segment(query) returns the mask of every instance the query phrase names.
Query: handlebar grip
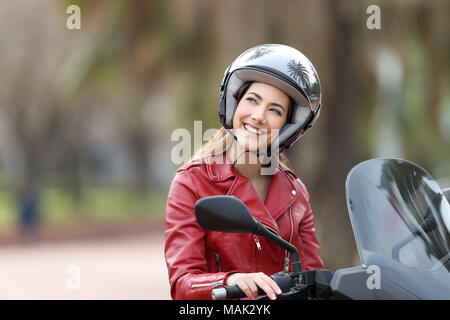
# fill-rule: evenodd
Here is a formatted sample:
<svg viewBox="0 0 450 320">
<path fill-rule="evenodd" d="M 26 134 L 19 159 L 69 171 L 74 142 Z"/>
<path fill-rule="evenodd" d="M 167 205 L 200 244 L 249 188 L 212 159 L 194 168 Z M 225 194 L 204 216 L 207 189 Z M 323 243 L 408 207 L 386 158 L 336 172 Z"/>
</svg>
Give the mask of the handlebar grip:
<svg viewBox="0 0 450 320">
<path fill-rule="evenodd" d="M 246 294 L 241 290 L 239 286 L 235 285 L 231 286 L 226 286 L 222 288 L 217 288 L 212 290 L 212 299 L 215 300 L 222 300 L 237 299 L 246 297 Z M 258 295 L 262 295 L 266 293 L 260 288 L 258 288 Z"/>
<path fill-rule="evenodd" d="M 222 300 L 237 299 L 246 297 L 245 293 L 236 285 L 231 286 L 226 286 L 222 288 L 217 288 L 212 290 L 212 300 Z M 288 292 L 293 285 L 293 281 L 291 277 L 287 274 L 281 273 L 270 276 L 277 284 L 280 288 L 282 292 Z M 262 289 L 258 287 L 258 295 L 263 295 L 266 293 Z"/>
</svg>

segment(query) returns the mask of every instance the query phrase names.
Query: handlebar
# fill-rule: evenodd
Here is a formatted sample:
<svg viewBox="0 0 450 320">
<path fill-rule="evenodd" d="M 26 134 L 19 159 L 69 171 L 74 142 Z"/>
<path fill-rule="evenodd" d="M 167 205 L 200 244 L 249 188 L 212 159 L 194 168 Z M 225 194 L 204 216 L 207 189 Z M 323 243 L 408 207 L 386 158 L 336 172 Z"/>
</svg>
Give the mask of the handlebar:
<svg viewBox="0 0 450 320">
<path fill-rule="evenodd" d="M 226 286 L 222 288 L 217 288 L 212 290 L 212 300 L 222 300 L 237 299 L 246 297 L 246 294 L 236 285 L 231 286 Z M 277 284 L 280 288 L 283 293 L 288 292 L 294 285 L 294 281 L 290 275 L 282 272 L 270 276 Z M 258 295 L 263 295 L 266 293 L 260 288 L 258 288 Z"/>
</svg>

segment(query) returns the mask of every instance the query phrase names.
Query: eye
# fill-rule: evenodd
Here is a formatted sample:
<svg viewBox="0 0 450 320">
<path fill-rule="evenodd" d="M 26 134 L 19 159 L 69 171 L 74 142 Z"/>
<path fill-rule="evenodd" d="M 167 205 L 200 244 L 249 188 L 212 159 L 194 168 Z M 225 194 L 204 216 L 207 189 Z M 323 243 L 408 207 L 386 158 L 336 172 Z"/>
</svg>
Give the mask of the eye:
<svg viewBox="0 0 450 320">
<path fill-rule="evenodd" d="M 277 109 L 273 108 L 269 110 L 272 111 L 280 116 L 281 116 L 281 112 Z"/>
<path fill-rule="evenodd" d="M 257 104 L 256 100 L 250 97 L 247 97 L 246 100 L 252 103 Z"/>
</svg>

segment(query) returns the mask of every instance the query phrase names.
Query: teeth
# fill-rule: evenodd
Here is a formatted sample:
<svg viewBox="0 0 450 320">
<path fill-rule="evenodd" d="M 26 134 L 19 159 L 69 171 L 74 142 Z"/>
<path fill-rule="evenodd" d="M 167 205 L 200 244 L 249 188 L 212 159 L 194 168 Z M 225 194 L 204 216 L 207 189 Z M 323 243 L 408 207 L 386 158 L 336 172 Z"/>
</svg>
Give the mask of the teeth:
<svg viewBox="0 0 450 320">
<path fill-rule="evenodd" d="M 250 126 L 244 125 L 245 129 L 252 133 L 257 134 L 258 134 L 258 135 L 262 133 L 262 132 L 259 131 L 261 130 L 258 130 Z"/>
</svg>

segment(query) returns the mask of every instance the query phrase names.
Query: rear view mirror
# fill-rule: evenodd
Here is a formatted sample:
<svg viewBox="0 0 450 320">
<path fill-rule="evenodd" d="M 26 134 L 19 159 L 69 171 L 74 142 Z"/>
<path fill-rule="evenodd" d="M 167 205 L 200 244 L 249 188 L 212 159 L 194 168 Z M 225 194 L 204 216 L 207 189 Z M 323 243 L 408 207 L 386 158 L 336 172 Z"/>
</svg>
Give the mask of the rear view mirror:
<svg viewBox="0 0 450 320">
<path fill-rule="evenodd" d="M 258 231 L 259 223 L 254 219 L 245 205 L 241 200 L 233 196 L 218 195 L 220 196 L 211 196 L 198 200 L 195 205 L 195 212 L 198 224 L 205 230 L 218 231 L 234 233 L 250 233 L 254 234 Z"/>
</svg>

